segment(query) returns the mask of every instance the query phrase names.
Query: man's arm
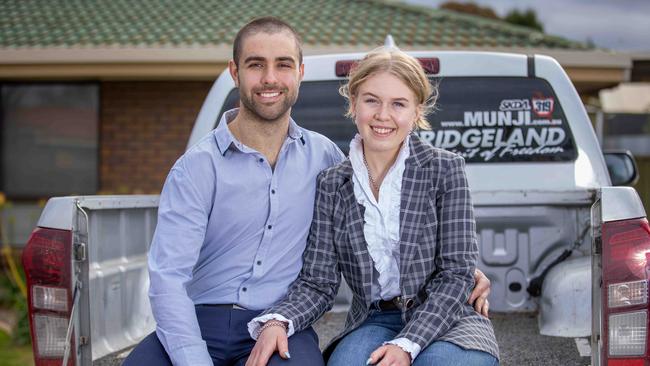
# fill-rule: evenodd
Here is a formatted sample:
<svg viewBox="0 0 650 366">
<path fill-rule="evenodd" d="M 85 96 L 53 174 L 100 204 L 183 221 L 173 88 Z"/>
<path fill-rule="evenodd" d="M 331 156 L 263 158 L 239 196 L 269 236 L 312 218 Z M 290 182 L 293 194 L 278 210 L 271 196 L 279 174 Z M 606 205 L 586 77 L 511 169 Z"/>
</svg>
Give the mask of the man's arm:
<svg viewBox="0 0 650 366">
<path fill-rule="evenodd" d="M 486 317 L 488 317 L 489 311 L 489 305 L 488 298 L 491 288 L 491 282 L 483 272 L 477 268 L 475 269 L 474 278 L 475 286 L 468 300 L 468 303 L 473 305 L 476 311 Z"/>
<path fill-rule="evenodd" d="M 181 158 L 172 169 L 165 183 L 160 199 L 157 225 L 148 258 L 150 281 L 149 295 L 154 317 L 157 323 L 156 333 L 172 361 L 173 365 L 200 365 L 212 366 L 212 362 L 205 343 L 202 338 L 192 299 L 188 296 L 185 285 L 192 277 L 192 272 L 198 258 L 204 239 L 211 202 L 211 192 L 201 192 L 192 181 Z"/>
</svg>

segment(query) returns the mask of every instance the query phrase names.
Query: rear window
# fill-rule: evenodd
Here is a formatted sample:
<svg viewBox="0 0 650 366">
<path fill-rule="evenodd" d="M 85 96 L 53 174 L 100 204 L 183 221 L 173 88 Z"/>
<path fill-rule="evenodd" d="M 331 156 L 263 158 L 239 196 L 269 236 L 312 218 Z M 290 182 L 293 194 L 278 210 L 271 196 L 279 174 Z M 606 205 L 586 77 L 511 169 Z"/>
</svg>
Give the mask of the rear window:
<svg viewBox="0 0 650 366">
<path fill-rule="evenodd" d="M 572 136 L 561 106 L 551 88 L 544 80 L 531 78 L 459 77 L 451 77 L 432 81 L 439 84 L 440 95 L 436 110 L 428 117 L 433 130 L 418 132 L 422 138 L 433 145 L 463 155 L 468 163 L 518 162 L 537 161 L 544 162 L 573 161 L 577 155 Z M 327 136 L 347 154 L 350 141 L 356 132 L 354 123 L 343 116 L 345 109 L 345 99 L 338 94 L 340 81 L 302 82 L 299 99 L 293 109 L 292 116 L 299 125 Z M 235 106 L 238 100 L 238 92 L 234 89 L 228 97 L 221 113 Z"/>
</svg>

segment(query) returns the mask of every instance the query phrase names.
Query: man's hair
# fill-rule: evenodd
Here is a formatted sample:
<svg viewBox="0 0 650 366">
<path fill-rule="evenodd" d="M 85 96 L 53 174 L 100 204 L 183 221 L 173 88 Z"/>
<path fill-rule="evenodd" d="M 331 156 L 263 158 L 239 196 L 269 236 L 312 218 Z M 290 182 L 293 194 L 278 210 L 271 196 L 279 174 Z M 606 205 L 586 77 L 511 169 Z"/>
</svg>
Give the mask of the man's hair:
<svg viewBox="0 0 650 366">
<path fill-rule="evenodd" d="M 233 59 L 236 65 L 239 65 L 239 61 L 244 40 L 250 36 L 259 33 L 263 33 L 272 34 L 287 31 L 294 37 L 299 57 L 299 64 L 302 64 L 303 55 L 302 48 L 302 41 L 299 35 L 292 26 L 280 19 L 275 17 L 268 16 L 254 19 L 241 28 L 234 39 L 233 50 Z"/>
</svg>

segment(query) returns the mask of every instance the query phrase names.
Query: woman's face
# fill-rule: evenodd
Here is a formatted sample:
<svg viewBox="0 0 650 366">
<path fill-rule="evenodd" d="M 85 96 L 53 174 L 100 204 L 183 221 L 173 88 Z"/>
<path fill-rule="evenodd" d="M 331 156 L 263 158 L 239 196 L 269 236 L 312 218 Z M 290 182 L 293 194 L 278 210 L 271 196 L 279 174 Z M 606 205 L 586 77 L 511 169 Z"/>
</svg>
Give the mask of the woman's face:
<svg viewBox="0 0 650 366">
<path fill-rule="evenodd" d="M 419 115 L 419 110 L 415 95 L 411 89 L 397 77 L 387 72 L 381 72 L 371 76 L 360 85 L 353 100 L 354 115 L 357 128 L 363 140 L 365 153 L 381 153 L 396 154 L 405 138 L 412 130 L 415 122 Z"/>
</svg>

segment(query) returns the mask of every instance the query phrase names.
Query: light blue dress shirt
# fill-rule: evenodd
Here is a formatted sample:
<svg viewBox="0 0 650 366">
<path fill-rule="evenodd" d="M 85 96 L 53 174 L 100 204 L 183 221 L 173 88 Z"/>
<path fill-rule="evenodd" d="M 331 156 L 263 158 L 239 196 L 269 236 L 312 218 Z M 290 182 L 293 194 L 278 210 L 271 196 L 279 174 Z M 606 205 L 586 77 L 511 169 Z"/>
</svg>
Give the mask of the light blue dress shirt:
<svg viewBox="0 0 650 366">
<path fill-rule="evenodd" d="M 282 298 L 302 267 L 302 257 L 312 217 L 315 192 L 315 178 L 320 171 L 343 160 L 344 156 L 334 143 L 323 136 L 299 127 L 291 119 L 287 137 L 281 149 L 274 170 L 262 154 L 242 144 L 234 138 L 226 125 L 238 114 L 236 109 L 225 113 L 216 129 L 187 151 L 175 164 L 168 175 L 161 194 L 157 225 L 149 254 L 150 298 L 158 337 L 175 365 L 212 365 L 195 313 L 195 304 L 236 304 L 254 310 L 267 308 Z"/>
</svg>

